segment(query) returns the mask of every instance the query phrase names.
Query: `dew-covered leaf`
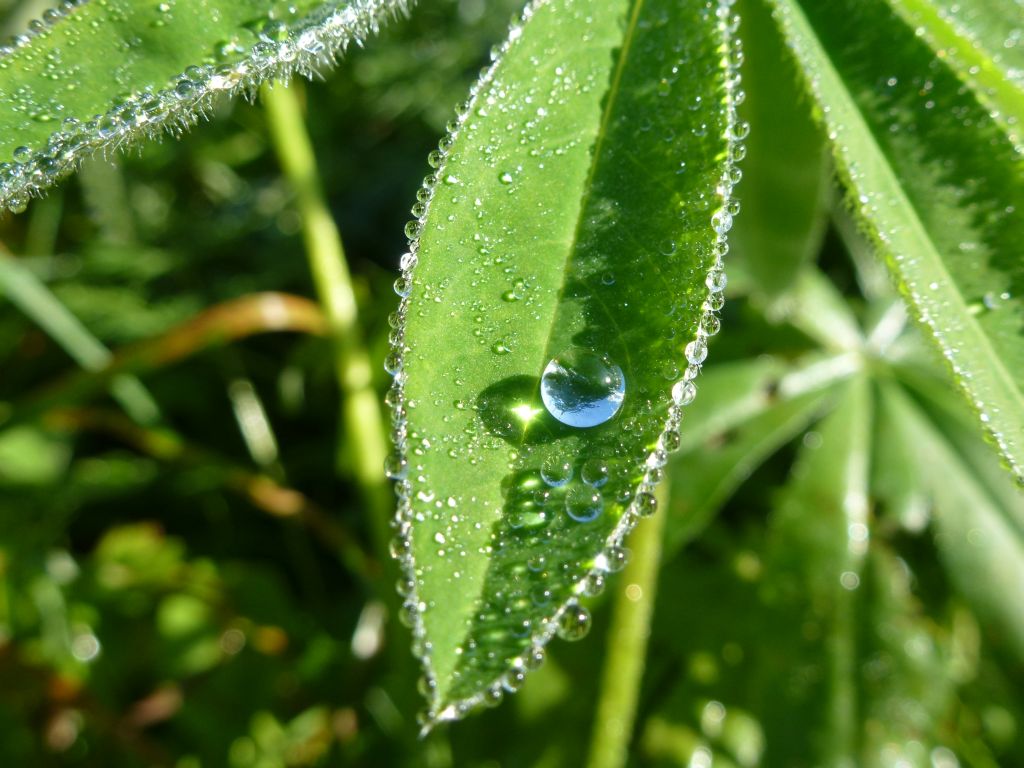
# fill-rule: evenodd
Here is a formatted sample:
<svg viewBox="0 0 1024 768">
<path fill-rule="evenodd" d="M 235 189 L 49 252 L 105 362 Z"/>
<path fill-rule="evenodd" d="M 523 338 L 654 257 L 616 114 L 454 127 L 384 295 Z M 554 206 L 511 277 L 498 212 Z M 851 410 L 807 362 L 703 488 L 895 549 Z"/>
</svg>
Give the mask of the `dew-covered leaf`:
<svg viewBox="0 0 1024 768">
<path fill-rule="evenodd" d="M 391 15 L 404 11 L 408 0 L 356 0 L 327 2 L 308 0 L 285 3 L 270 0 L 182 0 L 160 3 L 149 0 L 109 0 L 65 5 L 61 10 L 50 10 L 10 46 L 0 49 L 0 209 L 21 210 L 28 200 L 74 170 L 84 157 L 169 131 L 177 133 L 206 113 L 220 94 L 253 93 L 256 86 L 268 79 L 315 73 L 332 65 L 349 44 L 361 42 Z"/>
<path fill-rule="evenodd" d="M 680 408 L 691 400 L 709 336 L 717 332 L 724 280 L 720 260 L 735 208 L 729 197 L 738 174 L 730 161 L 743 127 L 736 124 L 732 2 L 552 0 L 531 3 L 436 154 L 408 234 L 418 236 L 396 288 L 403 299 L 389 368 L 395 373 L 396 439 L 402 454 L 391 463 L 401 501 L 396 552 L 405 565 L 406 608 L 413 626 L 415 652 L 424 660 L 429 723 L 456 718 L 477 704 L 494 702 L 518 686 L 553 634 L 578 638 L 590 623 L 577 598 L 598 591 L 608 572 L 619 568 L 622 538 L 636 520 L 654 509 L 653 487 L 679 437 Z"/>
<path fill-rule="evenodd" d="M 827 2 L 769 1 L 802 70 L 831 142 L 838 169 L 850 191 L 852 205 L 895 278 L 901 292 L 952 368 L 958 383 L 1002 455 L 1019 479 L 1024 477 L 1024 263 L 1019 257 L 1019 244 L 1024 236 L 1024 156 L 970 89 L 964 87 L 955 70 L 882 0 L 831 0 Z"/>
<path fill-rule="evenodd" d="M 973 90 L 976 97 L 1008 135 L 1019 151 L 1024 151 L 1020 133 L 1024 122 L 1024 44 L 1023 10 L 1018 0 L 888 0 L 891 6 L 939 56 L 953 68 L 959 78 Z"/>
</svg>

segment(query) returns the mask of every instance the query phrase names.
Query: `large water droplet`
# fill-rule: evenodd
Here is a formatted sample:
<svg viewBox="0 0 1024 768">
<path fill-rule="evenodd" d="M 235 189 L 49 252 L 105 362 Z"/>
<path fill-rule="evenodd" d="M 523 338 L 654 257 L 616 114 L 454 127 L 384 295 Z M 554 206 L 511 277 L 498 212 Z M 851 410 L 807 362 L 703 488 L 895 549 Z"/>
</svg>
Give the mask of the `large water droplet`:
<svg viewBox="0 0 1024 768">
<path fill-rule="evenodd" d="M 569 426 L 581 428 L 593 427 L 611 419 L 621 407 L 625 392 L 625 380 L 621 368 L 606 356 L 576 348 L 571 348 L 552 359 L 545 368 L 541 381 L 541 396 L 546 409 L 559 421 Z"/>
</svg>

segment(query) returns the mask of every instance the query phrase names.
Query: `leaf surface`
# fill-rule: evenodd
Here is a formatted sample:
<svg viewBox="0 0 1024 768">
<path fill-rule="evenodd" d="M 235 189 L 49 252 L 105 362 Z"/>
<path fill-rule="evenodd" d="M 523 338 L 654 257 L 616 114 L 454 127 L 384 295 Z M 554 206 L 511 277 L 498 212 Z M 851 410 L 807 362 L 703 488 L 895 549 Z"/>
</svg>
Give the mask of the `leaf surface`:
<svg viewBox="0 0 1024 768">
<path fill-rule="evenodd" d="M 795 0 L 769 0 L 814 98 L 860 222 L 866 227 L 913 311 L 952 368 L 959 386 L 1018 479 L 1024 476 L 1024 265 L 1018 255 L 1024 224 L 1019 212 L 1024 204 L 1024 158 L 952 69 L 883 2 L 876 0 L 836 0 L 800 3 Z"/>
<path fill-rule="evenodd" d="M 868 546 L 868 494 L 872 400 L 868 380 L 860 376 L 849 383 L 836 409 L 820 423 L 818 442 L 803 445 L 773 523 L 769 548 L 769 565 L 780 593 L 792 601 L 793 594 L 802 594 L 828 630 L 824 635 L 825 671 L 827 693 L 821 714 L 829 751 L 821 757 L 832 765 L 855 753 L 857 737 L 856 591 L 862 577 Z"/>
<path fill-rule="evenodd" d="M 744 262 L 758 294 L 773 300 L 791 286 L 799 269 L 816 255 L 824 235 L 830 186 L 823 137 L 809 116 L 790 61 L 785 61 L 785 45 L 761 0 L 747 0 L 739 6 L 743 20 L 744 63 L 742 71 L 746 97 L 740 113 L 751 123 L 751 134 L 745 142 L 743 212 L 731 237 L 731 254 Z"/>
<path fill-rule="evenodd" d="M 894 11 L 915 29 L 915 34 L 924 39 L 943 60 L 949 63 L 961 80 L 967 84 L 1020 151 L 1024 151 L 1020 133 L 1024 115 L 1024 48 L 1021 44 L 1023 7 L 1015 0 L 888 0 Z"/>
<path fill-rule="evenodd" d="M 890 439 L 901 439 L 904 444 L 903 456 L 929 497 L 936 530 L 936 544 L 951 581 L 970 602 L 980 617 L 996 629 L 995 635 L 1020 658 L 1024 660 L 1024 615 L 1020 610 L 1020 595 L 1024 593 L 1024 529 L 1020 526 L 1020 492 L 986 484 L 966 459 L 962 446 L 944 436 L 941 431 L 903 391 L 891 386 L 883 390 L 881 418 L 892 424 Z"/>
<path fill-rule="evenodd" d="M 21 210 L 29 199 L 73 171 L 84 157 L 167 131 L 178 132 L 204 114 L 221 94 L 251 93 L 263 81 L 324 70 L 350 43 L 363 41 L 386 18 L 405 9 L 406 0 L 352 0 L 348 3 L 305 0 L 284 4 L 270 0 L 178 0 L 161 4 L 147 0 L 109 0 L 71 5 L 60 11 L 50 11 L 11 46 L 0 51 L 0 209 Z"/>
<path fill-rule="evenodd" d="M 389 366 L 396 374 L 396 440 L 403 456 L 392 465 L 400 499 L 398 553 L 406 568 L 406 605 L 426 675 L 430 723 L 451 719 L 518 686 L 557 628 L 570 637 L 584 633 L 589 620 L 576 600 L 600 588 L 626 532 L 654 503 L 652 492 L 668 454 L 679 443 L 678 420 L 715 330 L 724 281 L 719 262 L 729 224 L 736 126 L 730 2 L 553 0 L 532 3 L 437 153 L 409 234 L 419 234 L 398 285 L 403 322 Z M 603 378 L 584 374 L 558 421 L 541 399 L 541 375 L 555 358 L 572 367 L 591 354 L 620 370 L 625 393 L 613 417 L 574 426 L 573 403 L 608 401 L 610 389 L 587 389 Z M 568 392 L 558 383 L 548 394 Z"/>
</svg>

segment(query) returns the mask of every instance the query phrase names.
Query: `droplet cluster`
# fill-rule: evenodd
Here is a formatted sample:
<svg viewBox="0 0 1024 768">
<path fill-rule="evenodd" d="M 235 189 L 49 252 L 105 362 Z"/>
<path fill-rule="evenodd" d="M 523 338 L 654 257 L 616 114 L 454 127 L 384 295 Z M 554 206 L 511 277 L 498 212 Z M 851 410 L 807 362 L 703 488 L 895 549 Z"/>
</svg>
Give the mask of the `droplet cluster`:
<svg viewBox="0 0 1024 768">
<path fill-rule="evenodd" d="M 241 94 L 252 97 L 261 83 L 275 78 L 286 82 L 297 73 L 308 77 L 333 65 L 338 57 L 353 43 L 358 45 L 375 33 L 387 18 L 407 12 L 409 0 L 354 0 L 350 2 L 325 2 L 305 16 L 287 22 L 269 17 L 260 30 L 258 40 L 247 49 L 238 46 L 218 52 L 219 63 L 190 66 L 169 83 L 135 92 L 121 99 L 104 114 L 86 117 L 65 116 L 44 147 L 16 147 L 12 162 L 0 162 L 0 210 L 23 211 L 28 201 L 73 172 L 86 157 L 119 149 L 141 140 L 170 132 L 176 135 L 209 113 L 216 98 Z M 11 45 L 0 48 L 0 67 L 4 58 L 58 24 L 68 23 L 71 12 L 86 0 L 73 0 L 45 13 L 42 19 L 31 23 L 29 33 L 14 38 Z"/>
<path fill-rule="evenodd" d="M 640 463 L 642 478 L 634 491 L 613 500 L 623 511 L 592 562 L 587 560 L 570 598 L 557 601 L 540 576 L 558 563 L 558 553 L 533 557 L 522 566 L 522 583 L 536 586 L 505 598 L 546 610 L 543 620 L 530 620 L 484 615 L 497 610 L 496 604 L 482 606 L 481 623 L 520 635 L 523 651 L 512 659 L 485 662 L 479 669 L 503 670 L 483 690 L 449 705 L 439 701 L 430 645 L 423 616 L 430 608 L 417 591 L 424 567 L 413 557 L 414 525 L 428 515 L 413 488 L 416 469 L 408 464 L 418 449 L 419 435 L 410 436 L 408 412 L 417 405 L 406 398 L 404 360 L 407 350 L 404 332 L 411 301 L 429 301 L 428 287 L 417 283 L 414 276 L 419 256 L 419 238 L 427 221 L 435 193 L 460 182 L 446 171 L 446 160 L 461 129 L 472 114 L 478 114 L 477 96 L 492 82 L 495 64 L 483 74 L 438 147 L 427 159 L 432 170 L 425 180 L 405 231 L 411 242 L 394 287 L 401 303 L 390 319 L 392 351 L 384 365 L 394 380 L 386 398 L 391 410 L 395 454 L 388 460 L 387 473 L 395 482 L 398 505 L 392 551 L 402 568 L 403 621 L 412 628 L 414 654 L 420 658 L 425 673 L 420 688 L 428 700 L 428 710 L 420 719 L 425 728 L 460 717 L 476 707 L 497 705 L 505 694 L 519 689 L 528 673 L 543 662 L 545 645 L 555 636 L 570 640 L 582 638 L 590 628 L 590 615 L 580 600 L 601 593 L 609 574 L 622 570 L 630 555 L 623 541 L 638 521 L 656 512 L 655 490 L 671 452 L 680 448 L 682 409 L 696 397 L 696 380 L 707 355 L 708 340 L 718 332 L 726 282 L 723 260 L 728 250 L 727 235 L 739 207 L 731 192 L 741 176 L 737 164 L 743 157 L 742 142 L 749 130 L 735 112 L 742 100 L 739 71 L 742 55 L 735 35 L 738 23 L 731 0 L 708 2 L 722 42 L 726 113 L 724 123 L 727 158 L 705 221 L 713 234 L 714 259 L 705 279 L 706 292 L 696 333 L 685 347 L 685 364 L 665 368 L 672 394 L 667 418 L 655 446 Z M 511 505 L 508 526 L 530 528 L 534 509 L 542 526 L 549 509 L 557 509 L 569 525 L 588 526 L 601 515 L 609 501 L 609 462 L 593 456 L 578 464 L 552 454 L 533 471 L 516 474 L 524 502 Z M 610 365 L 609 386 L 599 401 L 616 406 L 593 423 L 575 424 L 561 419 L 569 427 L 589 428 L 613 417 L 629 384 L 615 379 Z M 534 0 L 493 58 L 496 63 L 518 39 L 526 21 L 546 0 Z M 508 302 L 520 301 L 529 289 L 520 279 L 501 297 Z M 503 169 L 496 181 L 515 188 L 516 175 Z M 468 657 L 480 652 L 472 639 L 460 650 Z M 502 341 L 490 350 L 496 355 L 508 354 L 509 344 Z M 571 410 L 544 403 L 553 417 Z M 434 539 L 440 553 L 452 544 Z M 674 241 L 662 245 L 669 254 L 677 248 Z M 602 285 L 614 285 L 615 276 L 608 274 Z M 445 504 L 430 493 L 430 506 Z M 467 403 L 456 401 L 455 408 L 464 409 Z M 428 543 L 416 541 L 417 550 Z M 524 615 L 515 609 L 510 617 Z"/>
</svg>

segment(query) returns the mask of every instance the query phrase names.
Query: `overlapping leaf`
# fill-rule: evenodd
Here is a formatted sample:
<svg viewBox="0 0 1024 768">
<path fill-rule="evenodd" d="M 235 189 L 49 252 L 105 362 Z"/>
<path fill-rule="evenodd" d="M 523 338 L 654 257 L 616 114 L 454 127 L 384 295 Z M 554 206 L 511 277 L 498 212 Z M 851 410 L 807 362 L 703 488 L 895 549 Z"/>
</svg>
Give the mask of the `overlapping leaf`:
<svg viewBox="0 0 1024 768">
<path fill-rule="evenodd" d="M 719 260 L 731 220 L 732 154 L 736 135 L 731 2 L 552 0 L 532 3 L 435 158 L 411 234 L 422 232 L 397 287 L 404 300 L 390 368 L 395 371 L 396 437 L 404 456 L 393 463 L 401 502 L 398 552 L 406 568 L 406 605 L 425 667 L 431 722 L 454 718 L 517 687 L 559 625 L 570 637 L 584 633 L 588 618 L 575 602 L 582 593 L 595 593 L 616 563 L 622 538 L 638 517 L 652 510 L 652 490 L 669 451 L 678 446 L 678 407 L 690 400 L 724 285 Z M 557 421 L 540 401 L 540 378 L 548 363 L 571 349 L 605 358 L 622 370 L 626 392 L 617 416 L 586 429 Z"/>
<path fill-rule="evenodd" d="M 984 97 L 963 86 L 956 70 L 883 1 L 840 0 L 798 3 L 794 0 L 770 0 L 820 111 L 838 166 L 850 190 L 857 216 L 874 240 L 914 312 L 950 364 L 960 386 L 1004 458 L 1018 477 L 1024 477 L 1024 289 L 1024 265 L 1017 248 L 1024 230 L 1019 212 L 1024 204 L 1024 161 L 1013 139 L 990 116 Z"/>
<path fill-rule="evenodd" d="M 263 81 L 296 73 L 308 74 L 328 66 L 350 43 L 363 41 L 384 19 L 406 8 L 406 0 L 354 0 L 343 2 L 251 0 L 218 2 L 192 0 L 158 3 L 145 0 L 108 0 L 104 2 L 69 3 L 60 11 L 52 10 L 0 54 L 0 209 L 21 210 L 29 199 L 73 171 L 85 156 L 168 130 L 179 131 L 202 116 L 220 94 L 250 93 Z"/>
</svg>

